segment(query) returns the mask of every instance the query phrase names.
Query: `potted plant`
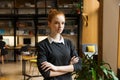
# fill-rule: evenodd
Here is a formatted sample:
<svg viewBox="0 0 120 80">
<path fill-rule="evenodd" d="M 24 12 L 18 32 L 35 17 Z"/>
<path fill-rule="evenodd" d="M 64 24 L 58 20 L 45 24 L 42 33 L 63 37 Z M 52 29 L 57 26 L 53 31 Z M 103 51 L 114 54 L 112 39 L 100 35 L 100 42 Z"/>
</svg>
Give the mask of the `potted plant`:
<svg viewBox="0 0 120 80">
<path fill-rule="evenodd" d="M 72 7 L 71 13 L 74 14 L 80 14 L 82 12 L 80 12 L 82 8 L 82 2 L 73 2 Z"/>
<path fill-rule="evenodd" d="M 103 62 L 98 62 L 95 60 L 93 58 L 94 55 L 93 54 L 90 58 L 88 55 L 83 55 L 82 60 L 82 70 L 72 73 L 75 74 L 75 75 L 74 79 L 77 80 L 118 80 L 118 79 L 112 70 L 109 64 L 102 61 Z"/>
</svg>

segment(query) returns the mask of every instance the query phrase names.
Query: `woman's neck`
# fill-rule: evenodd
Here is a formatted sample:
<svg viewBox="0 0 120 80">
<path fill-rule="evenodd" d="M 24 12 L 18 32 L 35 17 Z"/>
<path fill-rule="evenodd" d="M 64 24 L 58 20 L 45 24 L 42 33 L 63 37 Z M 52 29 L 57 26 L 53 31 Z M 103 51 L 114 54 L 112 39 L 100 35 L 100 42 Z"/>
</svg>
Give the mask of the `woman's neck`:
<svg viewBox="0 0 120 80">
<path fill-rule="evenodd" d="M 61 35 L 59 34 L 52 34 L 51 32 L 50 37 L 52 37 L 54 40 L 59 41 L 61 37 Z"/>
</svg>

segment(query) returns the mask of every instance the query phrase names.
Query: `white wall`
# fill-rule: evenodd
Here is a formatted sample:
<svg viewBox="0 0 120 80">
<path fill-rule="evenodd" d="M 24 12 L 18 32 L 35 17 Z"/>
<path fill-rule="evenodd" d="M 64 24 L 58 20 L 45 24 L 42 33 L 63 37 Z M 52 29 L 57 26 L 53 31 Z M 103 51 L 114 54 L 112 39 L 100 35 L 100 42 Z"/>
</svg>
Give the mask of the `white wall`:
<svg viewBox="0 0 120 80">
<path fill-rule="evenodd" d="M 118 29 L 119 13 L 119 7 L 118 5 L 120 0 L 104 0 L 103 9 L 103 60 L 109 63 L 110 63 L 110 64 L 112 68 L 115 72 L 116 74 L 117 68 L 117 54 L 118 38 Z"/>
<path fill-rule="evenodd" d="M 6 45 L 10 46 L 14 46 L 14 36 L 3 36 L 3 41 L 7 42 L 6 43 Z"/>
</svg>

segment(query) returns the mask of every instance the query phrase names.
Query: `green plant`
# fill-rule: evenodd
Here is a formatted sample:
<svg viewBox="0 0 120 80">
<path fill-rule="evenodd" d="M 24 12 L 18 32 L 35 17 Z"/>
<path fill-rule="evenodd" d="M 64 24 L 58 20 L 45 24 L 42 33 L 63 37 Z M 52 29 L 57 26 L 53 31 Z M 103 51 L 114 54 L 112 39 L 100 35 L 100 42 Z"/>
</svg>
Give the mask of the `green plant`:
<svg viewBox="0 0 120 80">
<path fill-rule="evenodd" d="M 90 58 L 88 55 L 83 55 L 82 62 L 82 70 L 74 72 L 73 74 L 75 74 L 75 78 L 73 79 L 78 80 L 118 80 L 118 79 L 112 70 L 109 64 L 102 61 L 100 62 L 98 62 L 95 60 L 93 58 L 94 55 L 93 54 Z"/>
<path fill-rule="evenodd" d="M 71 13 L 74 14 L 80 14 L 81 8 L 82 7 L 81 4 L 82 3 L 76 2 L 74 3 L 73 4 Z"/>
</svg>

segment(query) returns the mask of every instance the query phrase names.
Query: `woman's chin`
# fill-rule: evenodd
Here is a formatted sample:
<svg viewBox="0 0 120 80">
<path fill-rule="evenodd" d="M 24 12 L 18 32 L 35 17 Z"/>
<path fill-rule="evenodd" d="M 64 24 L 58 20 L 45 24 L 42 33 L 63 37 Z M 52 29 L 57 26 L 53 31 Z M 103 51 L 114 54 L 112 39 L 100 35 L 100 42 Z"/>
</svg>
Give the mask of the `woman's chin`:
<svg viewBox="0 0 120 80">
<path fill-rule="evenodd" d="M 61 31 L 56 32 L 59 34 L 60 34 L 63 32 Z"/>
</svg>

